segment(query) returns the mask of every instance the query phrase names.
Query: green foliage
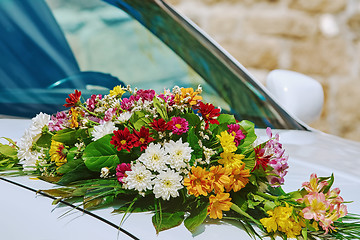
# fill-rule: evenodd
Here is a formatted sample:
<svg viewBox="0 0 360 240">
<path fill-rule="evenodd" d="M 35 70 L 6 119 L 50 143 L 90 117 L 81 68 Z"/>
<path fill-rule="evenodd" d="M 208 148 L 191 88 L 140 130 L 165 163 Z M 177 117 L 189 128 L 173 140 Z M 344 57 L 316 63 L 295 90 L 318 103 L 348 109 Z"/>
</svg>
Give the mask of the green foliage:
<svg viewBox="0 0 360 240">
<path fill-rule="evenodd" d="M 194 232 L 203 222 L 206 219 L 207 215 L 207 208 L 209 204 L 205 201 L 206 202 L 198 202 L 198 203 L 194 208 L 190 209 L 190 215 L 187 217 L 186 218 L 184 222 L 185 227 L 191 232 Z"/>
<path fill-rule="evenodd" d="M 88 138 L 88 133 L 87 129 L 64 129 L 57 132 L 56 133 L 52 138 L 52 140 L 60 142 L 68 146 L 71 146 L 78 142 L 78 139 L 84 139 Z"/>
<path fill-rule="evenodd" d="M 89 170 L 97 172 L 100 172 L 101 168 L 105 167 L 112 168 L 116 168 L 116 167 L 120 162 L 117 153 L 117 151 L 113 145 L 109 144 L 111 137 L 110 135 L 107 135 L 102 138 L 97 140 L 97 141 L 90 143 L 85 149 L 83 154 L 83 158 L 86 166 Z"/>
<path fill-rule="evenodd" d="M 152 221 L 157 233 L 158 233 L 165 230 L 170 229 L 174 227 L 178 226 L 183 222 L 185 213 L 183 211 L 169 212 L 160 212 L 158 211 L 153 215 L 152 220 Z"/>
</svg>

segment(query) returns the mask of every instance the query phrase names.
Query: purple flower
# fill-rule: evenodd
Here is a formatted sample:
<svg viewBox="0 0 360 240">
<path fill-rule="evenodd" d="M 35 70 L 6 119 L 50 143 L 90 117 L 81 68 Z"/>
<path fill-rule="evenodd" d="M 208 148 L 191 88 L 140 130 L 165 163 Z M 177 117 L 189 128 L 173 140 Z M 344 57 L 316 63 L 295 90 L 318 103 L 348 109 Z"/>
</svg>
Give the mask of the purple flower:
<svg viewBox="0 0 360 240">
<path fill-rule="evenodd" d="M 278 187 L 278 186 L 283 184 L 284 182 L 284 178 L 287 173 L 287 169 L 289 168 L 288 163 L 288 156 L 284 154 L 285 150 L 282 148 L 282 144 L 280 143 L 279 142 L 279 135 L 277 134 L 273 137 L 272 133 L 270 128 L 266 128 L 266 132 L 270 139 L 267 141 L 264 147 L 266 156 L 267 155 L 271 157 L 270 158 L 268 165 L 273 169 L 270 171 L 266 173 L 270 173 L 267 177 L 268 180 L 270 185 L 274 187 Z"/>
<path fill-rule="evenodd" d="M 185 118 L 177 117 L 173 117 L 172 120 L 173 124 L 172 131 L 174 134 L 180 135 L 187 132 L 188 130 L 188 123 Z"/>
<path fill-rule="evenodd" d="M 240 144 L 241 140 L 245 138 L 245 136 L 241 130 L 240 127 L 240 125 L 236 124 L 232 124 L 228 125 L 228 133 L 233 135 L 235 138 L 234 140 L 237 147 Z"/>
</svg>

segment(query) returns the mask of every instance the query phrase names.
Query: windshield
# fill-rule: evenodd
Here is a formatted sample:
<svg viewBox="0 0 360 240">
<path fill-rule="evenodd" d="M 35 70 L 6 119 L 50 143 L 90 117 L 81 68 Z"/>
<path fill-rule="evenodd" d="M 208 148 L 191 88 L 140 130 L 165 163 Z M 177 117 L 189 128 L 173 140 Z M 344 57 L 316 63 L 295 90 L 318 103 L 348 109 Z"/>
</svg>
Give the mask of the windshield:
<svg viewBox="0 0 360 240">
<path fill-rule="evenodd" d="M 7 107 L 2 109 L 0 114 L 31 117 L 40 111 L 50 113 L 62 110 L 65 99 L 75 88 L 81 90 L 85 98 L 93 94 L 107 94 L 110 88 L 120 84 L 145 89 L 151 88 L 158 92 L 177 86 L 197 88 L 198 84 L 202 86 L 204 100 L 220 107 L 222 111 L 234 114 L 238 120 L 246 119 L 252 121 L 259 127 L 303 129 L 298 123 L 289 117 L 262 92 L 245 72 L 232 70 L 227 62 L 216 54 L 213 49 L 207 47 L 205 42 L 197 39 L 180 24 L 166 11 L 152 1 L 107 1 L 113 5 L 98 0 L 80 1 L 61 1 L 49 0 L 45 2 L 24 0 L 6 1 L 17 7 L 11 9 L 2 2 L 0 7 L 14 13 L 6 18 L 17 20 L 17 34 L 25 36 L 23 39 L 31 43 L 18 59 L 13 60 L 12 66 L 17 66 L 15 70 L 10 71 L 8 63 L 6 67 L 1 66 L 0 72 L 11 72 L 6 74 L 10 79 L 17 75 L 16 81 L 2 83 L 0 102 Z M 23 58 L 26 52 L 33 59 L 24 64 Z M 32 32 L 27 29 L 29 20 L 32 22 Z M 20 77 L 15 73 L 24 68 Z M 19 14 L 27 16 L 20 19 Z M 55 36 L 56 41 L 51 40 Z"/>
</svg>

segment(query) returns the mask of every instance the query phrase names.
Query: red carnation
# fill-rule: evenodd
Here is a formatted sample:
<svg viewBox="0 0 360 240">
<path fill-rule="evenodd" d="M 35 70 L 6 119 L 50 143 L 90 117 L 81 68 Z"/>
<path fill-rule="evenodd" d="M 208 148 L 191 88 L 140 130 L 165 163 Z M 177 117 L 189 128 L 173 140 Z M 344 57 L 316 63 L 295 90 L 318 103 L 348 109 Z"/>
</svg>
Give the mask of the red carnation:
<svg viewBox="0 0 360 240">
<path fill-rule="evenodd" d="M 67 104 L 62 105 L 66 107 L 71 107 L 76 106 L 80 99 L 81 95 L 81 91 L 75 90 L 75 93 L 73 93 L 69 94 L 69 98 L 66 99 Z"/>
<path fill-rule="evenodd" d="M 201 114 L 206 124 L 204 129 L 208 129 L 209 125 L 209 123 L 214 124 L 219 124 L 219 122 L 216 118 L 220 115 L 220 109 L 215 108 L 214 105 L 213 105 L 209 103 L 205 104 L 202 102 L 200 102 L 199 105 L 199 111 Z"/>
<path fill-rule="evenodd" d="M 128 128 L 123 129 L 125 130 L 118 130 L 113 132 L 114 134 L 114 135 L 111 139 L 110 143 L 114 145 L 117 150 L 120 151 L 123 149 L 126 149 L 129 153 L 133 147 L 135 147 L 137 140 L 137 138 L 132 134 L 130 134 L 130 132 Z"/>
<path fill-rule="evenodd" d="M 150 123 L 150 126 L 155 130 L 159 132 L 163 132 L 167 130 L 172 130 L 173 124 L 173 122 L 171 121 L 167 122 L 163 119 L 162 118 L 158 120 L 154 119 L 152 123 Z"/>
<path fill-rule="evenodd" d="M 135 144 L 136 146 L 141 148 L 141 151 L 145 150 L 150 142 L 154 141 L 155 139 L 149 136 L 153 133 L 149 133 L 149 129 L 142 126 L 139 132 L 138 133 L 135 129 L 134 132 L 134 136 L 135 136 L 137 140 Z"/>
</svg>

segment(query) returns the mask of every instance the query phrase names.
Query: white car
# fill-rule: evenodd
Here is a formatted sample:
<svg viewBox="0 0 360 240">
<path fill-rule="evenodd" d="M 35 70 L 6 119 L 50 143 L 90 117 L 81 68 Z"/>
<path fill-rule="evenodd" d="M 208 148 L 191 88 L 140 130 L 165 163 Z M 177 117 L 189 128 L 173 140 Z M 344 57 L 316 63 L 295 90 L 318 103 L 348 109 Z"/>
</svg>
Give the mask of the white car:
<svg viewBox="0 0 360 240">
<path fill-rule="evenodd" d="M 349 141 L 314 130 L 293 116 L 294 113 L 300 118 L 296 111 L 291 114 L 278 104 L 268 91 L 260 84 L 232 57 L 192 23 L 180 15 L 163 1 L 121 0 L 89 1 L 86 8 L 74 3 L 59 9 L 60 2 L 48 0 L 51 11 L 43 1 L 20 0 L 11 2 L 16 8 L 12 15 L 8 4 L 0 3 L 0 12 L 8 12 L 7 19 L 15 19 L 13 26 L 19 27 L 16 34 L 5 41 L 9 41 L 16 36 L 25 36 L 37 43 L 38 49 L 28 48 L 23 56 L 35 56 L 33 65 L 24 64 L 24 78 L 19 78 L 16 72 L 21 70 L 19 59 L 8 57 L 8 63 L 17 64 L 15 70 L 7 68 L 4 54 L 13 54 L 0 49 L 0 72 L 6 72 L 7 81 L 1 80 L 0 99 L 1 107 L 0 136 L 19 140 L 32 121 L 28 119 L 38 112 L 46 112 L 50 114 L 62 109 L 66 96 L 75 88 L 80 90 L 86 95 L 108 92 L 111 87 L 122 83 L 146 89 L 150 88 L 160 91 L 175 85 L 196 87 L 200 83 L 203 87 L 205 100 L 220 106 L 223 111 L 233 114 L 239 120 L 246 119 L 255 123 L 257 134 L 261 139 L 266 137 L 265 127 L 271 127 L 274 133 L 279 133 L 281 142 L 289 156 L 289 171 L 285 179 L 284 190 L 289 191 L 300 189 L 302 182 L 307 181 L 312 173 L 316 173 L 320 176 L 329 176 L 334 172 L 335 180 L 334 186 L 341 188 L 341 196 L 347 201 L 355 201 L 347 205 L 350 213 L 360 214 L 360 195 L 358 191 L 360 183 L 360 143 Z M 23 176 L 0 176 L 0 190 L 1 194 L 0 209 L 0 239 L 30 239 L 210 239 L 229 238 L 246 239 L 250 238 L 244 229 L 234 222 L 208 220 L 194 233 L 190 233 L 183 225 L 157 234 L 152 224 L 152 215 L 147 213 L 134 213 L 125 216 L 125 222 L 122 214 L 111 214 L 111 208 L 91 211 L 83 210 L 82 206 L 74 206 L 70 203 L 51 204 L 54 199 L 39 192 L 44 189 L 51 189 L 54 185 L 43 181 Z M 46 33 L 45 23 L 56 25 L 56 21 L 62 27 Z M 63 31 L 65 35 L 58 37 L 58 42 L 51 41 L 51 35 Z M 46 68 L 48 63 L 50 75 L 43 76 L 41 68 Z M 19 45 L 14 40 L 13 45 L 9 42 L 9 49 L 16 49 Z M 27 31 L 28 22 L 33 20 L 32 32 Z M 71 53 L 65 56 L 62 51 L 56 52 L 57 47 Z M 48 81 L 37 84 L 34 82 L 42 77 Z M 85 40 L 89 48 L 84 50 L 80 46 Z M 64 45 L 65 36 L 69 38 L 70 46 Z M 43 52 L 48 53 L 49 59 L 41 59 Z M 105 40 L 96 36 L 108 34 Z M 89 31 L 88 26 L 93 26 L 95 30 Z M 75 59 L 86 61 L 78 64 Z M 6 21 L 0 17 L 0 25 Z M 55 15 L 56 20 L 52 18 L 51 12 Z M 55 78 L 49 79 L 52 73 Z M 33 67 L 37 69 L 28 72 Z"/>
</svg>

